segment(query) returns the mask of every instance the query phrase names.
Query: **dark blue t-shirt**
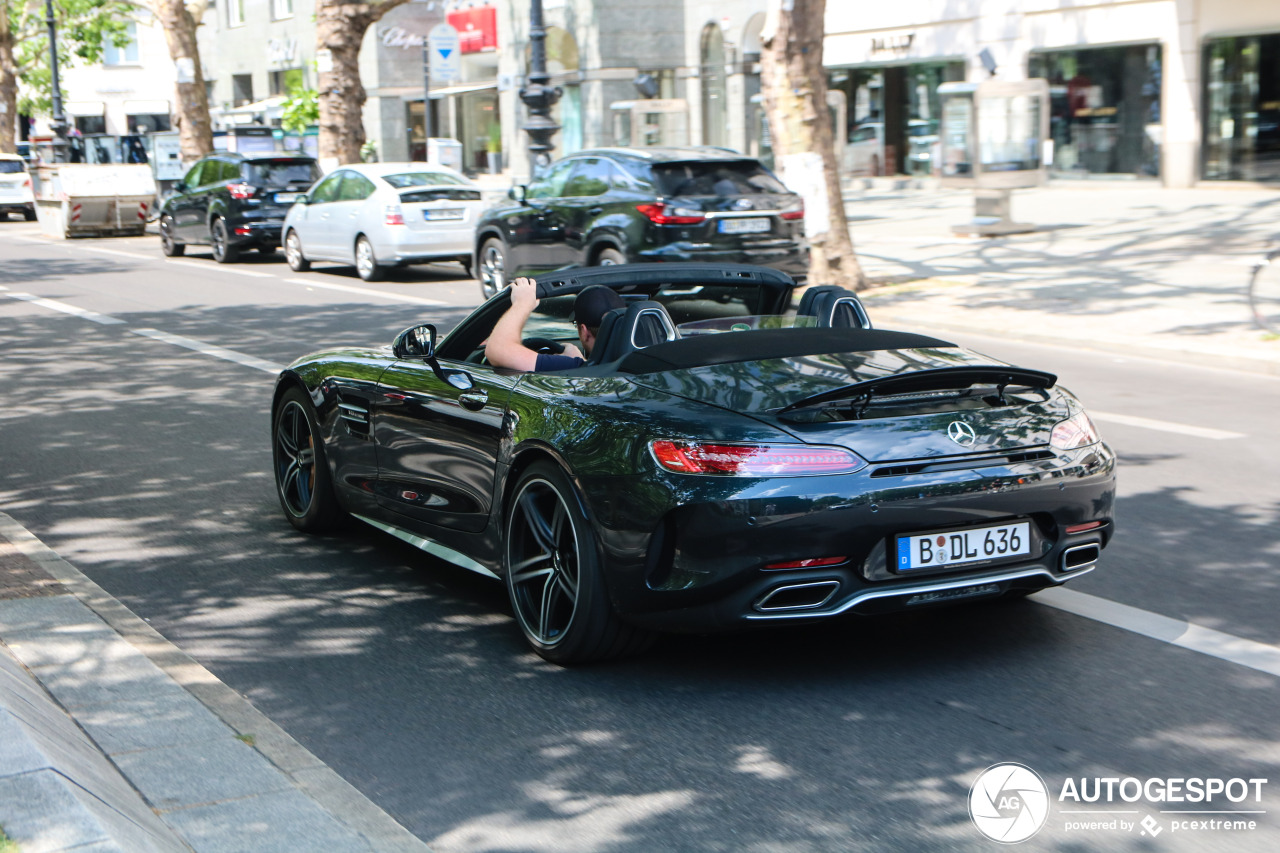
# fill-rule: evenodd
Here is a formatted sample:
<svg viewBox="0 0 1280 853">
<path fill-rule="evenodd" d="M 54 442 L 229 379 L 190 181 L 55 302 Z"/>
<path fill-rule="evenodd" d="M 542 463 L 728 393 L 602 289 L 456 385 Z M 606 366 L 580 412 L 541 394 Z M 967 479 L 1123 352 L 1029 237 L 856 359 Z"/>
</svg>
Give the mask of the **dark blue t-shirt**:
<svg viewBox="0 0 1280 853">
<path fill-rule="evenodd" d="M 535 366 L 535 372 L 551 372 L 576 368 L 585 365 L 585 360 L 581 358 L 559 354 L 538 354 Z"/>
</svg>

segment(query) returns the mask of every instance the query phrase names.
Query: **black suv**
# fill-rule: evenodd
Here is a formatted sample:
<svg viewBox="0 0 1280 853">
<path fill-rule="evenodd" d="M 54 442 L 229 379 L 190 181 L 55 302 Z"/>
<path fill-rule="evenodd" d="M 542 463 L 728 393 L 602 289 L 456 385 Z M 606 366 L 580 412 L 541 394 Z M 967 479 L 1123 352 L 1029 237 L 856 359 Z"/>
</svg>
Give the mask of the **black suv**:
<svg viewBox="0 0 1280 853">
<path fill-rule="evenodd" d="M 512 201 L 487 210 L 477 225 L 474 268 L 486 298 L 501 289 L 511 277 L 575 265 L 692 261 L 752 264 L 776 268 L 801 281 L 808 275 L 808 248 L 803 231 L 804 203 L 757 160 L 723 149 L 614 149 L 583 150 L 552 164 L 537 181 L 510 190 Z"/>
<path fill-rule="evenodd" d="M 314 158 L 289 155 L 248 156 L 222 152 L 200 159 L 174 187 L 174 194 L 166 199 L 161 208 L 159 227 L 163 254 L 167 256 L 183 255 L 187 244 L 211 245 L 213 258 L 220 263 L 234 263 L 243 249 L 255 248 L 264 253 L 274 253 L 280 244 L 282 224 L 288 209 L 322 174 Z"/>
</svg>

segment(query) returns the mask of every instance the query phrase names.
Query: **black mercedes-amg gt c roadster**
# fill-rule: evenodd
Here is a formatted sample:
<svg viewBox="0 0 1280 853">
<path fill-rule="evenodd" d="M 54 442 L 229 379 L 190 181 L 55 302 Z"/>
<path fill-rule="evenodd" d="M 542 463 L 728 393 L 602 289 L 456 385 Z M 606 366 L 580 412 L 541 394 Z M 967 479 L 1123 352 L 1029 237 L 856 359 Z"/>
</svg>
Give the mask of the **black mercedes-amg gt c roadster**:
<svg viewBox="0 0 1280 853">
<path fill-rule="evenodd" d="M 485 341 L 509 302 L 500 291 L 443 337 L 428 323 L 405 329 L 389 346 L 325 351 L 298 359 L 277 380 L 272 421 L 275 480 L 284 515 L 301 531 L 328 531 L 348 514 L 454 563 L 504 581 L 517 622 L 537 654 L 564 665 L 638 652 L 657 631 L 707 631 L 1026 595 L 1090 572 L 1114 532 L 1115 460 L 1076 398 L 1046 372 L 1018 367 L 922 334 L 874 329 L 856 295 L 834 287 L 809 288 L 793 309 L 794 280 L 779 271 L 749 266 L 654 264 L 564 270 L 538 278 L 539 306 L 526 328 L 526 346 L 552 351 L 577 338 L 570 313 L 577 291 L 598 283 L 616 289 L 626 304 L 605 316 L 590 358 L 583 367 L 540 375 L 495 368 L 485 360 Z"/>
</svg>

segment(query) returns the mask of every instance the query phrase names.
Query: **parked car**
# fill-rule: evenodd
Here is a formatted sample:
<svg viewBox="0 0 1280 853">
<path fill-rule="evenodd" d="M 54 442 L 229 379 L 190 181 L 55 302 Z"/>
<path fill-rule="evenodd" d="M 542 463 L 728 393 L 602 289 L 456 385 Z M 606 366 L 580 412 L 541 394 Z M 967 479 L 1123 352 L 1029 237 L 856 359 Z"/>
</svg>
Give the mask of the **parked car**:
<svg viewBox="0 0 1280 853">
<path fill-rule="evenodd" d="M 581 151 L 552 164 L 541 178 L 511 191 L 512 202 L 491 208 L 482 216 L 475 233 L 475 270 L 486 298 L 504 287 L 512 276 L 537 273 L 575 264 L 589 266 L 639 262 L 682 262 L 747 263 L 775 268 L 801 280 L 807 277 L 809 250 L 803 231 L 804 202 L 757 160 L 726 149 L 612 148 Z"/>
<path fill-rule="evenodd" d="M 256 249 L 265 254 L 274 253 L 280 245 L 283 222 L 288 209 L 322 175 L 316 161 L 309 157 L 280 154 L 246 156 L 235 153 L 220 152 L 200 159 L 174 187 L 174 192 L 161 205 L 159 224 L 162 251 L 167 256 L 182 256 L 187 245 L 210 245 L 215 260 L 220 263 L 234 263 L 245 249 Z"/>
<path fill-rule="evenodd" d="M 905 160 L 894 163 L 890 163 L 885 149 L 884 126 L 880 121 L 863 122 L 852 130 L 849 140 L 843 146 L 842 169 L 845 173 L 872 176 L 885 175 L 887 170 L 902 168 L 910 175 L 927 175 L 932 173 L 936 147 L 939 140 L 937 120 L 909 119 L 907 129 Z"/>
<path fill-rule="evenodd" d="M 26 161 L 18 155 L 0 153 L 0 218 L 7 219 L 10 213 L 21 213 L 27 221 L 35 221 L 37 217 L 31 176 L 28 171 Z"/>
<path fill-rule="evenodd" d="M 793 279 L 774 269 L 690 262 L 565 270 L 538 278 L 539 305 L 525 327 L 526 345 L 548 351 L 578 340 L 572 314 L 576 293 L 593 284 L 613 288 L 626 304 L 605 316 L 585 366 L 533 375 L 494 367 L 486 361 L 486 340 L 510 303 L 509 289 L 496 294 L 439 340 L 433 324 L 413 325 L 383 347 L 334 349 L 299 358 L 280 373 L 273 397 L 271 439 L 277 496 L 286 520 L 301 531 L 330 534 L 348 514 L 448 561 L 504 583 L 519 627 L 536 653 L 559 664 L 579 663 L 641 650 L 655 631 L 731 630 L 1017 597 L 1076 579 L 1094 569 L 1115 528 L 1116 460 L 1075 397 L 1046 372 L 1012 365 L 928 335 L 873 329 L 856 295 L 833 286 L 811 288 L 792 312 Z"/>
<path fill-rule="evenodd" d="M 354 264 L 360 277 L 368 282 L 382 278 L 389 267 L 420 263 L 458 261 L 470 272 L 473 234 L 484 205 L 480 187 L 453 169 L 435 163 L 409 162 L 342 166 L 319 182 L 290 209 L 284 223 L 284 248 L 289 267 L 297 272 L 307 270 L 313 260 Z"/>
</svg>

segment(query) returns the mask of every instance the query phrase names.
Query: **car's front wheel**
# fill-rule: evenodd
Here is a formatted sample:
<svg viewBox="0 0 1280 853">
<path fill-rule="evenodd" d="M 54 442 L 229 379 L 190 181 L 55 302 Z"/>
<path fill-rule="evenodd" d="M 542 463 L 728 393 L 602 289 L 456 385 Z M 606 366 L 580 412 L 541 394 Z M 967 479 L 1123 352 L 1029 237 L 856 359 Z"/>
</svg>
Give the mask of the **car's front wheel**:
<svg viewBox="0 0 1280 853">
<path fill-rule="evenodd" d="M 174 235 L 174 224 L 172 216 L 163 213 L 159 222 L 159 234 L 163 256 L 170 257 L 182 256 L 185 251 L 185 244 L 178 242 Z"/>
<path fill-rule="evenodd" d="M 626 259 L 622 252 L 612 247 L 606 247 L 599 252 L 596 258 L 596 265 L 602 266 L 617 265 L 626 263 Z"/>
<path fill-rule="evenodd" d="M 382 280 L 386 273 L 386 268 L 378 263 L 371 242 L 362 234 L 357 240 L 355 248 L 355 257 L 357 271 L 361 279 L 370 282 Z"/>
<path fill-rule="evenodd" d="M 287 391 L 280 400 L 273 421 L 273 466 L 278 498 L 287 518 L 294 527 L 305 532 L 322 532 L 332 529 L 342 514 L 335 495 L 316 421 L 307 395 L 298 387 Z"/>
<path fill-rule="evenodd" d="M 307 272 L 312 266 L 303 253 L 301 242 L 296 231 L 290 230 L 286 236 L 284 246 L 286 260 L 290 269 L 296 272 Z"/>
<path fill-rule="evenodd" d="M 505 519 L 504 577 L 516 619 L 528 643 L 544 659 L 562 665 L 585 663 L 637 652 L 650 645 L 652 634 L 623 622 L 614 611 L 605 588 L 598 543 L 578 495 L 566 474 L 551 462 L 537 462 L 519 477 Z"/>
<path fill-rule="evenodd" d="M 484 300 L 488 299 L 503 289 L 507 286 L 505 262 L 505 246 L 499 238 L 490 237 L 482 244 L 479 255 L 478 279 Z"/>
<path fill-rule="evenodd" d="M 228 230 L 224 219 L 218 218 L 212 222 L 210 227 L 211 239 L 211 249 L 214 260 L 221 264 L 233 263 L 239 259 L 239 250 L 230 243 Z"/>
</svg>

